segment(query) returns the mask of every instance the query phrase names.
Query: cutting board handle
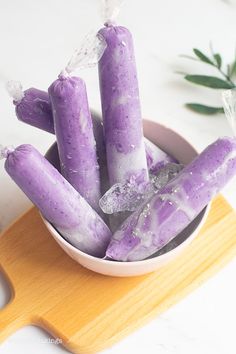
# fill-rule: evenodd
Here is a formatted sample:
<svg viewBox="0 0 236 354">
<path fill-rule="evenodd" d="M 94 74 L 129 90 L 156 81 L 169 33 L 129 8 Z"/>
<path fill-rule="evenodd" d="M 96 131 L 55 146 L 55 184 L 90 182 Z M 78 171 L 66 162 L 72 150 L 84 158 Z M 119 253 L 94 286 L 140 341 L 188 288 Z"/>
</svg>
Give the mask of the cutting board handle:
<svg viewBox="0 0 236 354">
<path fill-rule="evenodd" d="M 7 338 L 7 337 L 20 328 L 30 323 L 30 317 L 25 314 L 22 313 L 22 305 L 19 305 L 17 300 L 18 299 L 14 298 L 2 309 L 0 311 L 0 342 L 1 342 Z"/>
</svg>

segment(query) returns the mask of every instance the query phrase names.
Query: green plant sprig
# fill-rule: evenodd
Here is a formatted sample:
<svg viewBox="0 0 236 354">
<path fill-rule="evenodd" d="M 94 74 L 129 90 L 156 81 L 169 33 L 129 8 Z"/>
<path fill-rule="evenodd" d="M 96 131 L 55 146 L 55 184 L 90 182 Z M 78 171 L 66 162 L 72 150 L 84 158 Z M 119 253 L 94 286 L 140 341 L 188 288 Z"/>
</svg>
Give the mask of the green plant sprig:
<svg viewBox="0 0 236 354">
<path fill-rule="evenodd" d="M 232 63 L 226 65 L 226 70 L 223 70 L 222 66 L 223 62 L 222 57 L 219 53 L 215 53 L 211 47 L 211 55 L 209 56 L 205 55 L 203 52 L 196 48 L 193 48 L 193 52 L 195 56 L 182 55 L 182 57 L 193 60 L 202 62 L 209 65 L 213 66 L 217 70 L 221 77 L 216 76 L 200 75 L 196 75 L 184 74 L 184 79 L 192 83 L 206 87 L 214 89 L 229 89 L 236 88 L 236 83 L 233 81 L 236 76 L 236 56 Z M 202 114 L 212 115 L 224 112 L 223 107 L 214 107 L 198 103 L 187 103 L 185 106 L 195 112 Z"/>
</svg>

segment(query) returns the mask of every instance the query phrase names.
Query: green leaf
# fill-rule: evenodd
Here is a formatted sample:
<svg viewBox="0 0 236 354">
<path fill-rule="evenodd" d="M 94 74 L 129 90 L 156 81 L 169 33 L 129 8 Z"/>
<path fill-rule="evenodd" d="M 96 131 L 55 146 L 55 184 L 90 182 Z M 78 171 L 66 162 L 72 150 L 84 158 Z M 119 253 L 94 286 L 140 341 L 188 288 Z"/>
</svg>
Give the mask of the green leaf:
<svg viewBox="0 0 236 354">
<path fill-rule="evenodd" d="M 211 65 L 214 65 L 212 61 L 203 53 L 199 50 L 195 48 L 194 47 L 193 51 L 196 56 L 202 61 Z"/>
<path fill-rule="evenodd" d="M 197 113 L 209 115 L 213 115 L 219 113 L 224 113 L 223 107 L 215 107 L 207 106 L 202 104 L 194 103 L 187 103 L 185 106 L 189 109 Z"/>
<path fill-rule="evenodd" d="M 185 78 L 187 81 L 200 85 L 211 88 L 218 89 L 230 89 L 234 87 L 236 87 L 235 86 L 228 82 L 217 77 L 201 75 L 186 75 Z"/>
<path fill-rule="evenodd" d="M 215 55 L 214 53 L 214 58 L 218 68 L 220 69 L 222 64 L 222 59 L 220 55 L 221 54 L 216 53 Z"/>
<path fill-rule="evenodd" d="M 230 71 L 230 77 L 234 76 L 236 73 L 236 59 L 235 59 L 231 66 Z"/>
<path fill-rule="evenodd" d="M 230 79 L 231 77 L 231 65 L 229 64 L 227 64 L 226 68 L 227 66 L 227 75 Z"/>
</svg>

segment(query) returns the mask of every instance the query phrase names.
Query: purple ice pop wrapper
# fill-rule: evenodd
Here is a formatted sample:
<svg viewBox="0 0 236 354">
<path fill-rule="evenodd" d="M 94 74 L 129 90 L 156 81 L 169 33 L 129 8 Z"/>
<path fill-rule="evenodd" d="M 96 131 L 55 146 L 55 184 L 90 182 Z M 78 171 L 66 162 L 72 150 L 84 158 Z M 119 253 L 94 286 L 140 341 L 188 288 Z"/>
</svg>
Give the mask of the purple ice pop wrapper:
<svg viewBox="0 0 236 354">
<path fill-rule="evenodd" d="M 49 87 L 49 95 L 52 106 L 54 119 L 54 124 L 57 140 L 59 154 L 61 165 L 61 173 L 72 185 L 88 202 L 98 213 L 100 210 L 98 203 L 101 195 L 100 188 L 100 181 L 99 168 L 97 160 L 96 147 L 93 131 L 93 125 L 89 108 L 85 84 L 83 80 L 77 77 L 73 77 L 60 75 L 58 79 Z"/>
<path fill-rule="evenodd" d="M 30 88 L 24 91 L 20 82 L 16 81 L 7 81 L 6 88 L 8 92 L 13 99 L 13 102 L 15 106 L 15 110 L 18 120 L 25 122 L 25 123 L 46 131 L 50 133 L 54 133 L 54 126 L 52 112 L 48 94 L 47 92 L 40 90 L 36 88 Z"/>
<path fill-rule="evenodd" d="M 110 25 L 103 28 L 99 31 L 99 35 L 103 37 L 107 46 L 98 64 L 102 110 L 106 145 L 107 163 L 110 185 L 111 186 L 116 183 L 122 183 L 134 176 L 142 182 L 148 180 L 148 173 L 143 134 L 139 93 L 135 60 L 132 37 L 128 29 L 120 26 L 114 26 Z"/>
<path fill-rule="evenodd" d="M 34 126 L 38 128 L 44 127 L 44 130 L 50 133 L 54 133 L 54 126 L 52 116 L 51 107 L 49 103 L 49 99 L 48 95 L 45 91 L 39 90 L 35 88 L 30 88 L 24 91 L 24 97 L 19 101 L 13 101 L 16 107 L 15 109 L 17 117 L 20 121 L 23 121 L 28 124 Z"/>
</svg>

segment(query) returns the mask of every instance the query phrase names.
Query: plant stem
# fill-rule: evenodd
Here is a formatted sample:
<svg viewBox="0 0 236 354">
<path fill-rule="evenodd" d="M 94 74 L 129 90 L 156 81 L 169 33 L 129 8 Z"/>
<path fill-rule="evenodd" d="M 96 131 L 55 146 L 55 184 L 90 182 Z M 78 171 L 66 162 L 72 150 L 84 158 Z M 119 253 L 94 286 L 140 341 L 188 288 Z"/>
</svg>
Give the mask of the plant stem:
<svg viewBox="0 0 236 354">
<path fill-rule="evenodd" d="M 218 67 L 214 64 L 214 66 L 217 70 L 218 68 L 218 70 L 225 78 L 234 88 L 235 86 L 235 84 L 226 73 L 225 73 Z"/>
</svg>

